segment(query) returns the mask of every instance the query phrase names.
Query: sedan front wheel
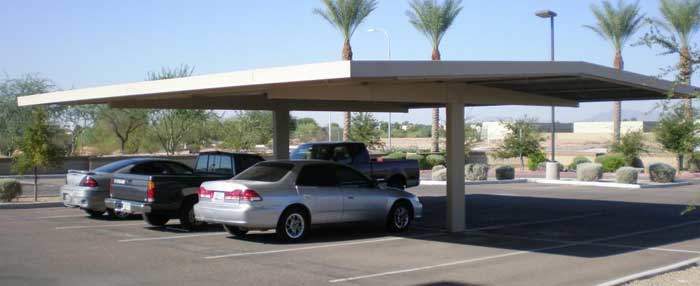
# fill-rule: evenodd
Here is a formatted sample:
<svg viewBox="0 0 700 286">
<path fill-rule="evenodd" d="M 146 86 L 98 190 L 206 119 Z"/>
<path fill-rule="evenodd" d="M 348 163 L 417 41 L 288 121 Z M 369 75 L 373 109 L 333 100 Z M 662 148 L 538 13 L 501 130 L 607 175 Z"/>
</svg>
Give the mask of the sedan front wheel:
<svg viewBox="0 0 700 286">
<path fill-rule="evenodd" d="M 387 227 L 389 231 L 394 232 L 402 232 L 408 229 L 412 221 L 413 216 L 409 204 L 404 202 L 399 202 L 394 205 L 389 213 L 387 223 Z"/>
</svg>

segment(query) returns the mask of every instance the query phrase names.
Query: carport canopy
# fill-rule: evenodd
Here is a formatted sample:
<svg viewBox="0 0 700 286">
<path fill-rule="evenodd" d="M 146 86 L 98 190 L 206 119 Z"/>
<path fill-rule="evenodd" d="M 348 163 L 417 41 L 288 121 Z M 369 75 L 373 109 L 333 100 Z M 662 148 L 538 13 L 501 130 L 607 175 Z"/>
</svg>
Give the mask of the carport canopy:
<svg viewBox="0 0 700 286">
<path fill-rule="evenodd" d="M 116 108 L 221 109 L 250 110 L 273 110 L 273 148 L 276 158 L 283 159 L 289 156 L 289 110 L 326 111 L 404 112 L 412 108 L 446 107 L 447 127 L 447 226 L 450 231 L 463 231 L 465 226 L 464 175 L 464 106 L 508 105 L 560 106 L 577 107 L 580 102 L 641 100 L 691 97 L 696 93 L 697 88 L 634 73 L 583 62 L 483 61 L 338 61 L 332 62 L 260 69 L 173 79 L 140 82 L 54 92 L 18 97 L 18 106 L 56 104 L 74 105 L 87 104 L 107 104 Z"/>
</svg>

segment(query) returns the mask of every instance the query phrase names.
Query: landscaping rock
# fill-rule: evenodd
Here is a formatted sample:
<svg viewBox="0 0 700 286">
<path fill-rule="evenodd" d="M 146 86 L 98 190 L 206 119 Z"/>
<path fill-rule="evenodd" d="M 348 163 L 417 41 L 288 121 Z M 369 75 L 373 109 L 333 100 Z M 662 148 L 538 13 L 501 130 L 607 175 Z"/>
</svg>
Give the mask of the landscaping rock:
<svg viewBox="0 0 700 286">
<path fill-rule="evenodd" d="M 495 169 L 496 179 L 499 180 L 511 180 L 515 178 L 515 170 L 512 166 L 506 165 L 507 166 L 502 166 L 498 167 Z"/>
<path fill-rule="evenodd" d="M 584 163 L 591 163 L 590 159 L 586 158 L 588 157 L 580 156 L 576 156 L 568 166 L 568 169 L 572 171 L 576 171 L 578 165 Z"/>
<path fill-rule="evenodd" d="M 601 164 L 595 163 L 582 163 L 577 166 L 577 180 L 582 181 L 597 181 L 601 179 L 603 174 L 603 169 Z"/>
<path fill-rule="evenodd" d="M 649 166 L 649 177 L 652 182 L 663 183 L 669 183 L 675 181 L 676 169 L 671 166 L 667 164 L 661 163 L 656 163 Z"/>
<path fill-rule="evenodd" d="M 465 179 L 468 181 L 482 181 L 487 180 L 487 176 L 489 168 L 489 166 L 485 164 L 466 164 L 465 167 Z"/>
<path fill-rule="evenodd" d="M 638 179 L 639 169 L 638 168 L 630 167 L 620 167 L 616 172 L 616 182 L 620 183 L 629 184 L 637 184 Z"/>
<path fill-rule="evenodd" d="M 431 175 L 431 179 L 435 181 L 446 181 L 447 174 L 447 170 L 444 166 L 440 165 L 434 167 L 432 172 Z M 442 168 L 438 168 L 438 167 L 442 166 Z"/>
</svg>

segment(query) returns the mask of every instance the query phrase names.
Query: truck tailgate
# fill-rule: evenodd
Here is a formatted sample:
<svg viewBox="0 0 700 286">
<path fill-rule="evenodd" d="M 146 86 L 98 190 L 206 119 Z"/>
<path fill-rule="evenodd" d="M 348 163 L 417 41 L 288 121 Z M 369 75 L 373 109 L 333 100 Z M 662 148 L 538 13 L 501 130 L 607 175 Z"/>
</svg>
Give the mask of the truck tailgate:
<svg viewBox="0 0 700 286">
<path fill-rule="evenodd" d="M 133 201 L 145 201 L 147 194 L 147 186 L 150 176 L 144 175 L 122 174 L 115 174 L 112 181 L 110 194 L 112 198 Z"/>
</svg>

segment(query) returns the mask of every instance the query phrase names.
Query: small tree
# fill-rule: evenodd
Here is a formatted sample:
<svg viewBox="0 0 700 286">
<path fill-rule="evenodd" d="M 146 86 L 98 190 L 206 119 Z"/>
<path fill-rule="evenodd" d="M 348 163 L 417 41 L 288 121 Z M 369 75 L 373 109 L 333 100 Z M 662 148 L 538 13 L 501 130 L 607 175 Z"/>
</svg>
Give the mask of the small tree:
<svg viewBox="0 0 700 286">
<path fill-rule="evenodd" d="M 534 120 L 526 117 L 512 122 L 501 122 L 508 131 L 508 132 L 500 146 L 496 150 L 494 156 L 498 158 L 511 158 L 518 157 L 521 164 L 521 170 L 524 170 L 524 158 L 538 154 L 542 152 L 540 144 L 544 139 L 542 137 L 534 124 Z"/>
<path fill-rule="evenodd" d="M 379 128 L 379 123 L 374 117 L 371 113 L 363 112 L 358 112 L 353 115 L 351 123 L 350 136 L 350 140 L 364 143 L 370 148 L 379 148 L 383 146 L 380 138 L 381 134 L 381 130 Z"/>
<path fill-rule="evenodd" d="M 478 143 L 482 141 L 480 132 L 479 131 L 480 124 L 471 124 L 465 123 L 465 137 L 464 148 L 465 154 L 468 154 L 474 146 Z"/>
<path fill-rule="evenodd" d="M 34 108 L 32 111 L 32 117 L 31 122 L 24 133 L 23 139 L 20 144 L 20 154 L 14 158 L 14 170 L 21 175 L 29 171 L 33 171 L 34 187 L 34 202 L 38 199 L 37 187 L 38 179 L 38 169 L 45 168 L 58 165 L 61 161 L 62 155 L 62 150 L 51 142 L 51 137 L 54 135 L 48 124 L 47 115 L 46 111 L 41 108 Z"/>
<path fill-rule="evenodd" d="M 646 144 L 644 142 L 645 139 L 642 131 L 635 131 L 633 132 L 629 132 L 622 136 L 618 143 L 613 143 L 610 147 L 610 151 L 614 153 L 618 153 L 624 156 L 626 166 L 633 166 L 635 159 L 639 158 L 642 153 L 648 153 L 649 151 Z"/>
<path fill-rule="evenodd" d="M 107 106 L 102 106 L 98 114 L 98 120 L 104 120 L 118 139 L 120 144 L 120 153 L 125 154 L 127 144 L 129 143 L 133 135 L 145 127 L 148 123 L 149 110 L 143 109 L 121 109 L 111 108 Z"/>
<path fill-rule="evenodd" d="M 85 106 L 55 106 L 51 108 L 52 117 L 56 123 L 64 129 L 68 131 L 69 137 L 68 149 L 66 151 L 68 155 L 75 155 L 76 149 L 80 140 L 89 128 L 94 127 L 97 114 L 99 107 L 92 105 L 87 105 Z"/>
<path fill-rule="evenodd" d="M 309 118 L 302 118 L 302 120 L 297 120 L 294 132 L 294 137 L 302 142 L 307 142 L 319 140 L 325 138 L 327 136 L 313 119 Z"/>
<path fill-rule="evenodd" d="M 700 144 L 700 138 L 698 138 L 697 133 L 700 132 L 700 125 L 692 120 L 688 119 L 684 106 L 674 106 L 664 112 L 654 132 L 656 139 L 662 146 L 666 150 L 677 155 L 677 162 L 678 170 L 683 169 L 683 159 L 685 154 L 692 153 L 695 148 Z"/>
<path fill-rule="evenodd" d="M 11 156 L 13 151 L 17 149 L 23 137 L 23 132 L 28 122 L 31 122 L 31 110 L 26 108 L 17 107 L 17 97 L 20 96 L 44 93 L 54 90 L 55 86 L 50 80 L 36 76 L 37 75 L 28 74 L 17 78 L 10 78 L 0 81 L 0 119 L 0 153 Z"/>
<path fill-rule="evenodd" d="M 265 111 L 244 111 L 238 113 L 235 117 L 227 119 L 223 124 L 222 132 L 221 136 L 223 140 L 223 147 L 239 150 L 250 150 L 257 144 L 269 144 L 273 138 L 272 127 L 272 113 Z"/>
</svg>

